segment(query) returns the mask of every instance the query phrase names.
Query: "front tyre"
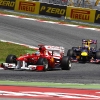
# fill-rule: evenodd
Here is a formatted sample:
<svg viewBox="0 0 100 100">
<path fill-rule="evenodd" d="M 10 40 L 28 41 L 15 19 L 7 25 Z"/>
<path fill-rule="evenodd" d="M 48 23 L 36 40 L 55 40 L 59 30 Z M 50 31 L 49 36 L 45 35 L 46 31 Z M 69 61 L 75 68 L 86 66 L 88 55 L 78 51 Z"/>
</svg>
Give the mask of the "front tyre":
<svg viewBox="0 0 100 100">
<path fill-rule="evenodd" d="M 37 62 L 37 65 L 43 65 L 44 67 L 43 71 L 47 71 L 48 69 L 48 60 L 45 58 L 39 58 Z"/>
<path fill-rule="evenodd" d="M 70 70 L 72 65 L 71 66 L 71 62 L 70 57 L 66 56 L 64 56 L 61 61 L 61 69 L 64 70 Z"/>
<path fill-rule="evenodd" d="M 17 64 L 17 60 L 16 62 L 17 57 L 14 55 L 8 55 L 6 58 L 6 63 L 13 63 Z"/>
</svg>

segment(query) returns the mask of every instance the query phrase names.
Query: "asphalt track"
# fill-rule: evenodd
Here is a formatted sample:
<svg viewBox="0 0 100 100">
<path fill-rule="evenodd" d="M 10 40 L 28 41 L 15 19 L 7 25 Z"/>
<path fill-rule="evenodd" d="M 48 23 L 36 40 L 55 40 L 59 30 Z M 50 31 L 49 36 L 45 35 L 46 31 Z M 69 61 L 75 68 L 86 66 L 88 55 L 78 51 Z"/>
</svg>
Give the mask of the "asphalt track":
<svg viewBox="0 0 100 100">
<path fill-rule="evenodd" d="M 34 21 L 30 21 L 28 20 L 9 17 L 0 16 L 0 39 L 17 42 L 23 43 L 31 45 L 36 46 L 39 44 L 46 44 L 64 46 L 66 49 L 67 52 L 67 50 L 73 46 L 81 46 L 81 41 L 84 37 L 84 39 L 90 38 L 88 39 L 97 39 L 98 41 L 98 49 L 100 46 L 100 32 L 96 31 L 90 30 L 81 29 L 73 27 L 65 26 L 58 25 L 54 24 L 38 22 Z M 88 64 L 90 63 L 84 64 L 77 64 L 73 63 L 72 65 L 72 69 L 70 71 L 58 70 L 43 72 L 22 71 L 3 70 L 0 71 L 0 80 L 5 80 L 18 81 L 22 81 L 45 82 L 49 82 L 68 83 L 100 83 L 100 64 Z M 65 56 L 66 54 L 67 53 L 65 51 Z"/>
</svg>

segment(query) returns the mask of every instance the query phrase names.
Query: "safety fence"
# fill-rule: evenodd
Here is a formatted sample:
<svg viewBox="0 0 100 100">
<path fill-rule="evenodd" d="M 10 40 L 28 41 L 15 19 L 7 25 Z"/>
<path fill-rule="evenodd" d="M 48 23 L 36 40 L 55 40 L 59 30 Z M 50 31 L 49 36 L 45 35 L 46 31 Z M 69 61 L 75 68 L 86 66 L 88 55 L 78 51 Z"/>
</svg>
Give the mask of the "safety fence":
<svg viewBox="0 0 100 100">
<path fill-rule="evenodd" d="M 100 24 L 100 11 L 98 10 L 88 8 L 76 7 L 72 6 L 60 5 L 48 3 L 44 3 L 36 1 L 32 1 L 20 0 L 0 0 L 0 8 L 3 9 L 14 10 L 14 11 L 27 13 L 34 14 L 49 16 L 60 18 L 63 16 L 67 18 L 67 19 L 79 21 L 86 22 L 96 23 Z"/>
</svg>

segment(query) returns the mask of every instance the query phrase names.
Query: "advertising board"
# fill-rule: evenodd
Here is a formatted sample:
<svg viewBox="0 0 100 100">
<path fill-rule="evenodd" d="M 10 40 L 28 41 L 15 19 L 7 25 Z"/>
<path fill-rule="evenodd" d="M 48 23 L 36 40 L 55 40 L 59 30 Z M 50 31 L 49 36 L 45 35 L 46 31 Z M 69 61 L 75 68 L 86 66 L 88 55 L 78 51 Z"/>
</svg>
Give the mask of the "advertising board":
<svg viewBox="0 0 100 100">
<path fill-rule="evenodd" d="M 40 6 L 39 14 L 41 15 L 45 15 L 54 17 L 58 17 L 65 16 L 66 15 L 66 11 L 67 7 L 62 5 L 57 5 L 44 3 L 41 3 Z"/>
<path fill-rule="evenodd" d="M 94 23 L 96 23 L 100 24 L 100 11 L 96 10 L 95 19 Z"/>
<path fill-rule="evenodd" d="M 75 7 L 68 6 L 67 9 L 66 18 L 73 20 L 77 20 L 87 22 L 94 22 L 95 14 L 96 10 L 90 9 L 85 8 Z"/>
<path fill-rule="evenodd" d="M 16 0 L 0 0 L 0 8 L 3 9 L 14 10 Z"/>
<path fill-rule="evenodd" d="M 15 11 L 22 12 L 24 12 L 34 14 L 39 14 L 39 10 L 40 4 L 39 2 L 33 2 L 29 1 L 17 0 L 16 3 L 15 7 Z"/>
</svg>

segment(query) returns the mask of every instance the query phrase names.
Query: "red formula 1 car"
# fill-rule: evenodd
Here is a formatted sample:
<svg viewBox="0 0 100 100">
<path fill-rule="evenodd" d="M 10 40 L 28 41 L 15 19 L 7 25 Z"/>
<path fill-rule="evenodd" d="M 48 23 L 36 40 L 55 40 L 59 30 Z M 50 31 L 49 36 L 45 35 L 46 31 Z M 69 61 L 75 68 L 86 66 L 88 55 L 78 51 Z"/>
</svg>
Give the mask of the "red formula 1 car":
<svg viewBox="0 0 100 100">
<path fill-rule="evenodd" d="M 43 45 L 39 45 L 39 50 L 32 54 L 27 54 L 17 57 L 16 56 L 11 54 L 7 56 L 6 61 L 6 62 L 1 64 L 1 65 L 4 69 L 8 69 L 23 70 L 31 70 L 44 71 L 53 69 L 57 66 L 58 66 L 63 70 L 70 70 L 71 66 L 71 62 L 69 57 L 65 56 L 64 55 L 64 47 L 56 46 Z"/>
</svg>

